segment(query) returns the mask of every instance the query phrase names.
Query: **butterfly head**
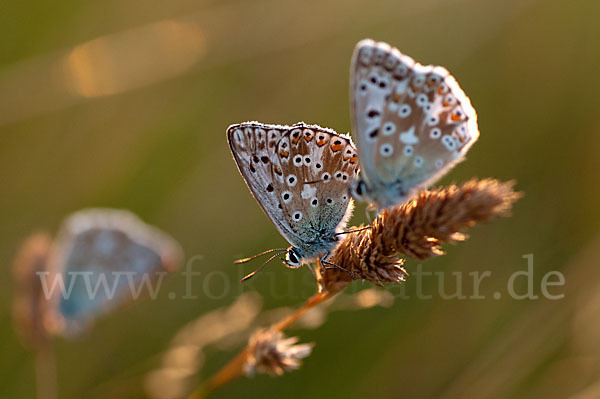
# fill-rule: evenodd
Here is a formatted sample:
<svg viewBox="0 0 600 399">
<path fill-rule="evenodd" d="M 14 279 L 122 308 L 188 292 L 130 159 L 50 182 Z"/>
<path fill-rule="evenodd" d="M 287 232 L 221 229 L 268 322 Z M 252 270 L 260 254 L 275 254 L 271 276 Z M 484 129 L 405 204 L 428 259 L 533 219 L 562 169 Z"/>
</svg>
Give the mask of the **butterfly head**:
<svg viewBox="0 0 600 399">
<path fill-rule="evenodd" d="M 303 257 L 299 249 L 294 247 L 289 247 L 286 253 L 286 256 L 284 262 L 287 267 L 294 269 L 298 268 L 302 265 L 302 261 Z"/>
</svg>

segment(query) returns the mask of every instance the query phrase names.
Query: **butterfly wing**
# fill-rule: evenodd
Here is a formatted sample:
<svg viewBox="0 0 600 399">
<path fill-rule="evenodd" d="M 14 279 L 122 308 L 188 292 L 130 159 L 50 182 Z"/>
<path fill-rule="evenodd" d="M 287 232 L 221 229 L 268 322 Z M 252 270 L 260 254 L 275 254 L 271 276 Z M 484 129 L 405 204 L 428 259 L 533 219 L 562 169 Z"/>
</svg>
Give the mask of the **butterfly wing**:
<svg viewBox="0 0 600 399">
<path fill-rule="evenodd" d="M 300 246 L 309 258 L 331 249 L 321 238 L 329 237 L 338 230 L 344 227 L 352 208 L 349 190 L 358 172 L 358 162 L 356 152 L 350 138 L 336 133 L 332 130 L 313 125 L 298 124 L 291 127 L 289 133 L 285 134 L 279 144 L 277 154 L 278 162 L 273 168 L 276 191 L 280 193 L 280 203 L 286 221 L 301 241 Z M 281 175 L 278 170 L 277 166 L 281 168 Z"/>
<path fill-rule="evenodd" d="M 277 147 L 283 135 L 290 130 L 288 126 L 262 124 L 258 122 L 246 122 L 239 124 L 231 125 L 227 130 L 227 137 L 230 148 L 239 171 L 255 199 L 279 232 L 288 242 L 292 242 L 295 233 L 285 221 L 283 210 L 279 207 L 280 201 L 278 196 L 274 194 L 273 163 L 278 162 Z"/>
<path fill-rule="evenodd" d="M 56 328 L 68 334 L 82 330 L 97 314 L 108 312 L 125 300 L 137 296 L 131 289 L 139 289 L 138 294 L 142 293 L 144 281 L 153 281 L 159 271 L 177 269 L 183 258 L 182 252 L 178 243 L 168 235 L 157 229 L 144 223 L 136 216 L 128 211 L 107 209 L 89 209 L 74 213 L 63 223 L 54 245 L 49 267 L 64 283 L 67 295 L 59 295 L 56 308 Z M 61 294 L 59 288 L 54 294 Z"/>
<path fill-rule="evenodd" d="M 415 189 L 432 184 L 462 159 L 479 135 L 475 112 L 468 98 L 451 75 L 442 67 L 420 65 L 385 43 L 363 40 L 356 46 L 351 67 L 351 110 L 361 167 L 361 176 L 380 198 L 379 202 L 387 206 L 402 201 Z"/>
<path fill-rule="evenodd" d="M 329 129 L 301 123 L 291 126 L 267 125 L 254 122 L 249 122 L 231 126 L 228 130 L 229 143 L 240 172 L 258 203 L 285 239 L 293 246 L 304 250 L 308 258 L 321 251 L 321 238 L 336 231 L 344 222 L 349 210 L 350 199 L 348 195 L 348 187 L 352 184 L 357 173 L 357 161 L 356 152 L 349 137 L 342 136 Z"/>
</svg>

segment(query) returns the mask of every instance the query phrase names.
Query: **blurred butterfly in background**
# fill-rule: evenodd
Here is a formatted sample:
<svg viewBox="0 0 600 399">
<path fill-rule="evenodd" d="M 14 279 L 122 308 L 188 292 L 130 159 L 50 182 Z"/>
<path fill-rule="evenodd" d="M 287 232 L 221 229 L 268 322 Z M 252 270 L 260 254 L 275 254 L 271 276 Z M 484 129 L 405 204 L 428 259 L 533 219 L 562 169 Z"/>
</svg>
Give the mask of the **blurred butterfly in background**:
<svg viewBox="0 0 600 399">
<path fill-rule="evenodd" d="M 228 142 L 238 168 L 248 187 L 260 206 L 282 236 L 290 243 L 292 247 L 269 250 L 250 258 L 240 260 L 235 263 L 243 263 L 270 252 L 281 251 L 272 256 L 254 272 L 246 276 L 242 281 L 251 277 L 274 258 L 285 253 L 284 263 L 291 268 L 298 268 L 305 262 L 319 258 L 323 265 L 336 266 L 325 261 L 331 252 L 338 244 L 338 236 L 342 234 L 353 207 L 348 190 L 354 182 L 358 171 L 357 154 L 350 137 L 338 134 L 333 130 L 303 123 L 287 126 L 263 124 L 258 122 L 247 122 L 230 126 L 227 131 Z"/>
<path fill-rule="evenodd" d="M 151 284 L 167 271 L 172 271 L 178 268 L 183 259 L 182 250 L 175 240 L 161 231 L 141 221 L 136 215 L 124 210 L 102 209 L 87 209 L 72 214 L 63 222 L 55 241 L 36 239 L 39 256 L 29 258 L 37 263 L 32 267 L 22 263 L 24 271 L 29 269 L 29 274 L 38 273 L 31 278 L 38 280 L 37 289 L 44 289 L 36 297 L 46 297 L 46 303 L 42 309 L 45 328 L 50 332 L 69 336 L 82 332 L 99 314 L 106 313 L 125 302 L 147 294 Z M 22 251 L 36 248 L 29 239 Z"/>
<path fill-rule="evenodd" d="M 464 158 L 465 154 L 479 137 L 476 114 L 469 100 L 456 81 L 445 68 L 437 66 L 424 66 L 387 44 L 366 39 L 357 44 L 352 60 L 350 75 L 351 109 L 354 136 L 356 140 L 361 172 L 350 193 L 356 200 L 368 202 L 379 210 L 406 201 L 419 190 L 433 184 Z"/>
</svg>

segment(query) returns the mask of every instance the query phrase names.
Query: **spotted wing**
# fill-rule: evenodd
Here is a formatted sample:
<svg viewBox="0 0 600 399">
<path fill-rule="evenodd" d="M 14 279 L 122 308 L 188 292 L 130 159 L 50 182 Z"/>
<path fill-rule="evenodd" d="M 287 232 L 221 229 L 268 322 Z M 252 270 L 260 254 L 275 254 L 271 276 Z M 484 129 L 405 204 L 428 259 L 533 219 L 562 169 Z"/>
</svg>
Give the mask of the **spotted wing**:
<svg viewBox="0 0 600 399">
<path fill-rule="evenodd" d="M 63 223 L 54 245 L 49 265 L 53 273 L 51 278 L 62 278 L 66 291 L 64 296 L 57 288 L 55 319 L 55 326 L 59 331 L 67 334 L 77 332 L 86 326 L 97 314 L 108 312 L 127 299 L 137 299 L 129 283 L 133 283 L 136 289 L 145 281 L 155 281 L 159 272 L 172 271 L 179 267 L 183 257 L 179 244 L 169 236 L 155 228 L 144 223 L 136 216 L 128 211 L 108 209 L 88 209 L 73 214 Z M 139 294 L 146 294 L 140 290 Z"/>
<path fill-rule="evenodd" d="M 319 237 L 331 235 L 339 228 L 343 228 L 351 211 L 349 189 L 358 174 L 358 161 L 356 152 L 350 138 L 336 133 L 332 130 L 313 125 L 299 123 L 291 127 L 290 131 L 283 136 L 278 145 L 277 156 L 273 166 L 273 173 L 275 185 L 274 196 L 279 195 L 279 206 L 283 213 L 286 222 L 303 243 L 305 247 Z"/>
<path fill-rule="evenodd" d="M 361 168 L 361 176 L 373 187 L 382 187 L 399 182 L 409 191 L 433 183 L 464 157 L 466 153 L 479 136 L 475 112 L 468 98 L 448 71 L 442 67 L 420 65 L 387 44 L 364 39 L 356 46 L 351 67 L 351 109 Z"/>
<path fill-rule="evenodd" d="M 349 138 L 337 134 L 332 130 L 302 123 L 291 126 L 269 125 L 256 122 L 248 122 L 229 127 L 227 135 L 230 146 L 239 170 L 256 200 L 284 238 L 295 247 L 305 248 L 325 233 L 333 231 L 340 225 L 349 207 L 348 187 L 353 181 L 357 172 L 357 162 L 356 153 Z"/>
<path fill-rule="evenodd" d="M 294 241 L 295 233 L 286 222 L 280 204 L 279 196 L 274 193 L 273 163 L 278 162 L 277 147 L 283 135 L 289 131 L 289 126 L 271 125 L 255 122 L 246 122 L 239 124 L 231 125 L 227 130 L 227 137 L 230 148 L 239 171 L 255 199 L 282 236 L 289 242 Z"/>
</svg>

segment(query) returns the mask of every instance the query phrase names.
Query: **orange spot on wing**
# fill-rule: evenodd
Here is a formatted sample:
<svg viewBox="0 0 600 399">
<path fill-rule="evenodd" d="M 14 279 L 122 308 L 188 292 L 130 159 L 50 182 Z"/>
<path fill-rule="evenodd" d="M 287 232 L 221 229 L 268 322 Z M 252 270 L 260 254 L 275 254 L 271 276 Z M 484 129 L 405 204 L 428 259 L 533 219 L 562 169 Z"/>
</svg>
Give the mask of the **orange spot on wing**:
<svg viewBox="0 0 600 399">
<path fill-rule="evenodd" d="M 456 113 L 455 111 L 453 114 L 452 112 L 451 119 L 454 121 L 458 121 L 462 120 L 462 119 L 461 115 Z"/>
<path fill-rule="evenodd" d="M 310 136 L 305 135 L 304 138 L 306 142 L 310 142 L 311 141 L 313 137 L 309 135 Z"/>
<path fill-rule="evenodd" d="M 284 150 L 280 150 L 279 154 L 281 157 L 288 158 L 289 154 L 290 153 Z"/>
<path fill-rule="evenodd" d="M 351 164 L 355 164 L 357 162 L 357 158 L 358 157 L 354 156 L 350 158 L 350 162 Z"/>
<path fill-rule="evenodd" d="M 282 171 L 278 165 L 274 165 L 274 170 L 277 175 L 282 175 Z"/>
<path fill-rule="evenodd" d="M 298 136 L 292 139 L 293 144 L 297 144 L 300 139 L 300 138 L 299 134 Z"/>
<path fill-rule="evenodd" d="M 325 140 L 320 140 L 322 141 L 317 141 L 317 145 L 320 147 L 321 147 L 327 143 L 329 141 Z"/>
<path fill-rule="evenodd" d="M 450 104 L 445 100 L 443 100 L 442 103 L 443 106 L 447 106 Z"/>
<path fill-rule="evenodd" d="M 343 144 L 332 144 L 331 147 L 332 151 L 336 152 L 342 149 L 343 148 Z"/>
</svg>

